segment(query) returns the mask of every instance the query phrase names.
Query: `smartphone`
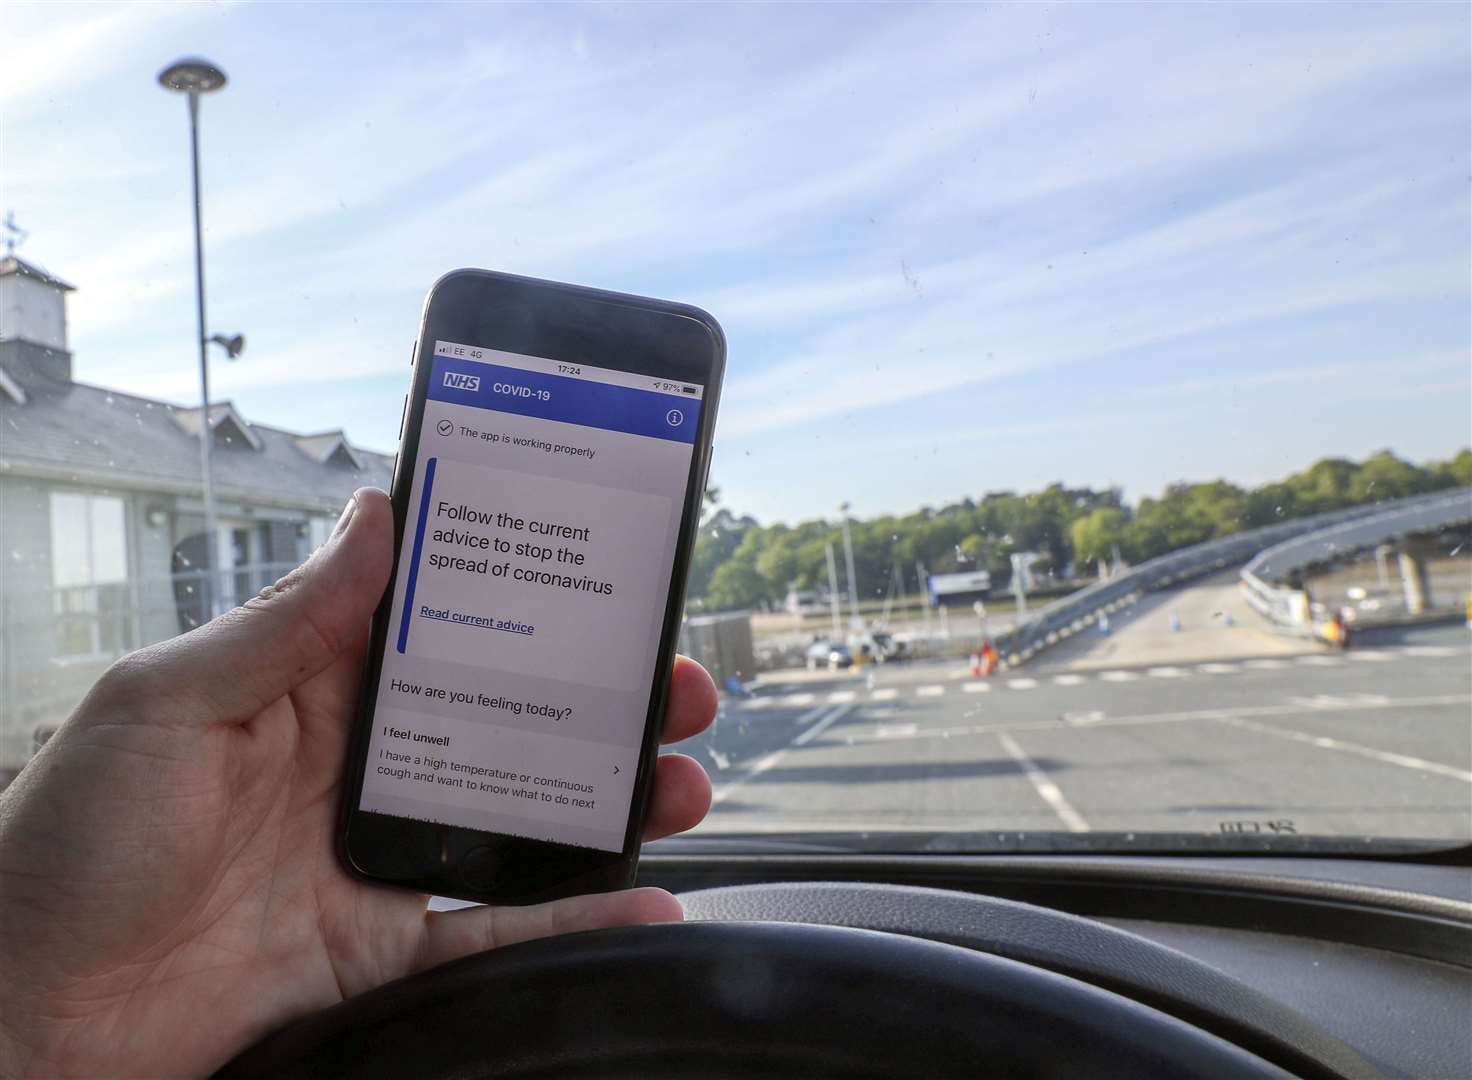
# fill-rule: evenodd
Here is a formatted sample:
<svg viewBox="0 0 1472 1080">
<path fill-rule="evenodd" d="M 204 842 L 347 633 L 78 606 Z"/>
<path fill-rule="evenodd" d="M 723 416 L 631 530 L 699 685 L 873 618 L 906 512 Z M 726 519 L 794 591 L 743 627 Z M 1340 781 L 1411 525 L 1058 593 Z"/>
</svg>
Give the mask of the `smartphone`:
<svg viewBox="0 0 1472 1080">
<path fill-rule="evenodd" d="M 510 905 L 630 886 L 634 878 L 683 604 L 685 581 L 703 500 L 725 354 L 724 335 L 711 315 L 684 305 L 479 270 L 457 270 L 436 281 L 425 303 L 403 415 L 392 493 L 396 533 L 394 574 L 375 615 L 344 787 L 338 850 L 347 870 L 360 878 L 450 897 Z"/>
</svg>

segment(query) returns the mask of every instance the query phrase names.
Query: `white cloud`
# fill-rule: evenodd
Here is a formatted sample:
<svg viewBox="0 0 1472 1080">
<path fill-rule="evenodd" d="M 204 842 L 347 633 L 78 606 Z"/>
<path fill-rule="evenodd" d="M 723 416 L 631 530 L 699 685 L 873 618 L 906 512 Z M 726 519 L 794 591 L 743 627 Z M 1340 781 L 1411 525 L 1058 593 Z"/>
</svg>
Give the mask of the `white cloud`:
<svg viewBox="0 0 1472 1080">
<path fill-rule="evenodd" d="M 995 382 L 1131 362 L 1134 354 L 1191 356 L 1175 392 L 1201 394 L 1234 374 L 1234 357 L 1270 336 L 1305 383 L 1351 378 L 1358 363 L 1315 344 L 1325 323 L 1367 328 L 1402 319 L 1406 351 L 1419 355 L 1466 328 L 1433 307 L 1465 302 L 1468 212 L 1466 12 L 1447 8 L 1160 7 L 799 7 L 774 34 L 766 12 L 737 6 L 370 9 L 400 32 L 365 19 L 325 23 L 333 8 L 244 5 L 221 17 L 241 46 L 223 60 L 235 81 L 206 107 L 206 218 L 212 320 L 252 339 L 247 357 L 220 377 L 232 387 L 285 387 L 318 379 L 323 349 L 334 349 L 353 376 L 398 370 L 424 287 L 451 265 L 485 265 L 695 300 L 718 315 L 733 345 L 722 437 L 799 430 L 867 410 L 889 417 Z M 117 70 L 120 54 L 170 8 L 48 26 L 39 54 L 68 70 L 93 58 L 97 74 L 64 102 L 30 96 L 18 120 L 6 114 L 7 185 L 43 222 L 29 250 L 82 288 L 71 303 L 82 368 L 141 390 L 192 395 L 188 363 L 162 373 L 160 343 L 190 341 L 192 269 L 182 120 L 144 79 Z M 315 19 L 336 28 L 332 72 L 303 70 L 299 54 L 264 44 L 323 33 Z"/>
<path fill-rule="evenodd" d="M 7 42 L 0 70 L 0 109 L 12 124 L 26 106 L 35 109 L 40 102 L 64 100 L 81 85 L 100 79 L 125 61 L 129 48 L 163 21 L 183 14 L 186 6 L 155 3 L 108 4 L 24 3 L 11 1 L 2 6 Z"/>
</svg>

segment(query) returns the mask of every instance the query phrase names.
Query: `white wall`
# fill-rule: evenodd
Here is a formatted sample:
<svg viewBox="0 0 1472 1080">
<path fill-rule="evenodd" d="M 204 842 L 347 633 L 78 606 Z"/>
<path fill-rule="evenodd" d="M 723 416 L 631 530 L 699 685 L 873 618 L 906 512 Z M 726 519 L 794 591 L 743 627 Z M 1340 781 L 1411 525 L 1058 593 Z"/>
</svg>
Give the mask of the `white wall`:
<svg viewBox="0 0 1472 1080">
<path fill-rule="evenodd" d="M 18 339 L 60 350 L 66 350 L 66 334 L 64 292 L 22 274 L 14 273 L 0 277 L 0 339 Z"/>
</svg>

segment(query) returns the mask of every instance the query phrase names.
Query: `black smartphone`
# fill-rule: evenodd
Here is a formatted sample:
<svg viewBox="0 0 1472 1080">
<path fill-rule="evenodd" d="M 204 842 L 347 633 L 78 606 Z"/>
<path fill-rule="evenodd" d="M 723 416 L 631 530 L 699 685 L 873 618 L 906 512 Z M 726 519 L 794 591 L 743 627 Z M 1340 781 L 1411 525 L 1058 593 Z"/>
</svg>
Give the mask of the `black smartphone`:
<svg viewBox="0 0 1472 1080">
<path fill-rule="evenodd" d="M 344 788 L 339 848 L 345 867 L 357 877 L 450 897 L 513 904 L 626 887 L 634 878 L 680 621 L 689 560 L 701 510 L 725 351 L 723 331 L 706 312 L 678 304 L 478 270 L 457 270 L 436 281 L 425 304 L 403 416 L 392 494 L 396 530 L 395 569 L 374 620 Z"/>
</svg>

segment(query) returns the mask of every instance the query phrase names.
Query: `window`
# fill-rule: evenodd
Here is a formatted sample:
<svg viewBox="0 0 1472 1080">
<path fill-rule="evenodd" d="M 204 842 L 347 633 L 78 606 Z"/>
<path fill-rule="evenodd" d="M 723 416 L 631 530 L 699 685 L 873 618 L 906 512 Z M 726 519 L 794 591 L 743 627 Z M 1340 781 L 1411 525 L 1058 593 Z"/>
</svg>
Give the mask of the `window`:
<svg viewBox="0 0 1472 1080">
<path fill-rule="evenodd" d="M 127 563 L 126 518 L 123 500 L 113 496 L 52 492 L 50 496 L 51 580 L 57 657 L 66 659 L 107 658 L 123 652 L 127 637 Z"/>
<path fill-rule="evenodd" d="M 310 550 L 315 551 L 323 545 L 330 536 L 335 523 L 333 518 L 328 517 L 314 516 L 309 519 L 308 525 Z"/>
</svg>

